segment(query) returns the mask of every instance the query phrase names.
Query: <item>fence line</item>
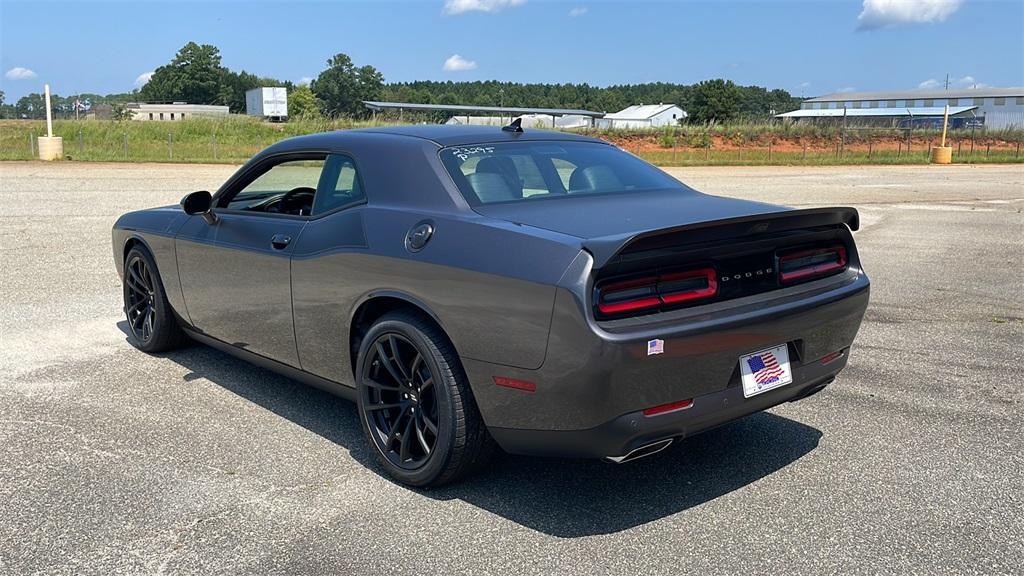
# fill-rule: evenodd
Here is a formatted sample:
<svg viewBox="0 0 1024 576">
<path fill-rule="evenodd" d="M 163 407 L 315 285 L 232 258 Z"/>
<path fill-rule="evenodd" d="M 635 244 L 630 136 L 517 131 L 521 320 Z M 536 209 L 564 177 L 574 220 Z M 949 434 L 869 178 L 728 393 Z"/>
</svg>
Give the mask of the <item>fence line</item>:
<svg viewBox="0 0 1024 576">
<path fill-rule="evenodd" d="M 704 131 L 680 127 L 669 130 L 648 131 L 642 138 L 635 134 L 618 137 L 634 139 L 625 147 L 635 154 L 660 165 L 741 164 L 916 163 L 926 162 L 938 136 L 929 131 L 876 131 L 860 128 L 841 130 L 831 138 L 814 135 L 788 136 L 782 133 L 742 134 L 710 134 Z M 72 131 L 64 130 L 65 154 L 68 159 L 88 161 L 153 161 L 243 163 L 269 143 L 266 136 L 250 135 L 227 135 L 166 131 L 162 140 L 155 130 L 148 134 L 121 129 L 92 132 L 75 127 Z M 947 143 L 952 147 L 954 162 L 1022 162 L 1021 138 L 1002 139 L 971 130 L 951 132 Z M 0 137 L 0 159 L 25 160 L 37 158 L 36 138 L 43 133 L 33 129 L 26 134 Z"/>
</svg>

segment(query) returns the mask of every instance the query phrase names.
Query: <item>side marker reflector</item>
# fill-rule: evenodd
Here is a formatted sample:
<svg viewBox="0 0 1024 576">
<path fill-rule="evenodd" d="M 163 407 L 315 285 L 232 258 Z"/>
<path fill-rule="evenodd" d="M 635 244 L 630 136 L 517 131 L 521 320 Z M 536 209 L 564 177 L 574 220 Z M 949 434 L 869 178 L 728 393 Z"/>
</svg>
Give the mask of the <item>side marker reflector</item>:
<svg viewBox="0 0 1024 576">
<path fill-rule="evenodd" d="M 844 351 L 840 350 L 840 351 L 833 352 L 827 355 L 820 360 L 822 365 L 828 364 L 844 355 Z"/>
<path fill-rule="evenodd" d="M 495 384 L 501 386 L 531 392 L 535 392 L 536 388 L 536 383 L 507 377 L 495 376 L 493 378 Z"/>
<path fill-rule="evenodd" d="M 688 399 L 686 400 L 679 401 L 648 408 L 643 410 L 643 416 L 654 416 L 689 408 L 693 405 L 693 399 Z"/>
</svg>

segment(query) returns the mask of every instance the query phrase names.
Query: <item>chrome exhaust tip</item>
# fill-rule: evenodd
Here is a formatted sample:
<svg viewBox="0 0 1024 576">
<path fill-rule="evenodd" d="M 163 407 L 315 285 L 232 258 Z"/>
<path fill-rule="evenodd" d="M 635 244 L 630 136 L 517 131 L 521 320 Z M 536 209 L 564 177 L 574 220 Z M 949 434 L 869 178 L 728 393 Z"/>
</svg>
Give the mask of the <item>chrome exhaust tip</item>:
<svg viewBox="0 0 1024 576">
<path fill-rule="evenodd" d="M 606 456 L 606 460 L 619 464 L 628 462 L 657 453 L 665 449 L 672 443 L 674 439 L 668 438 L 651 443 L 637 448 L 622 456 Z"/>
</svg>

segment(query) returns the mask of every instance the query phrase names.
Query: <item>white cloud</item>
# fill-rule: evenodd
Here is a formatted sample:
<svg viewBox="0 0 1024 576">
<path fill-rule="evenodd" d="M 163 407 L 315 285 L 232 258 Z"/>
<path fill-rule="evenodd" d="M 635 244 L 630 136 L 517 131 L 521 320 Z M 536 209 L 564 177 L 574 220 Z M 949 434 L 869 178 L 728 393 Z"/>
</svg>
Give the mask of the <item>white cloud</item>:
<svg viewBox="0 0 1024 576">
<path fill-rule="evenodd" d="M 154 73 L 153 71 L 149 71 L 141 74 L 135 79 L 134 85 L 138 88 L 140 88 L 149 82 Z"/>
<path fill-rule="evenodd" d="M 805 89 L 810 87 L 811 83 L 806 81 L 801 83 L 797 86 L 797 87 L 801 89 Z"/>
<path fill-rule="evenodd" d="M 850 86 L 844 86 L 846 87 L 841 87 L 836 89 L 836 93 L 848 93 L 856 91 L 856 87 Z"/>
<path fill-rule="evenodd" d="M 506 8 L 518 6 L 524 4 L 526 0 L 446 0 L 442 12 L 446 15 L 455 15 L 473 11 L 488 12 L 496 12 Z"/>
<path fill-rule="evenodd" d="M 858 17 L 857 30 L 873 30 L 901 24 L 916 24 L 942 22 L 959 9 L 963 0 L 863 0 L 863 10 Z"/>
<path fill-rule="evenodd" d="M 306 86 L 310 85 L 313 79 L 313 78 L 307 76 L 303 76 L 305 77 L 302 77 L 298 80 L 297 85 L 302 86 Z"/>
<path fill-rule="evenodd" d="M 452 72 L 473 70 L 477 68 L 477 63 L 474 61 L 465 59 L 458 54 L 454 54 L 444 62 L 443 69 L 445 71 L 452 71 Z"/>
<path fill-rule="evenodd" d="M 13 67 L 5 73 L 5 77 L 10 80 L 25 80 L 37 78 L 37 74 L 33 70 L 22 67 Z"/>
<path fill-rule="evenodd" d="M 988 85 L 977 81 L 973 76 L 968 75 L 960 78 L 953 78 L 949 79 L 949 88 L 962 89 L 985 88 L 989 87 Z M 945 81 L 941 81 L 936 79 L 928 79 L 918 84 L 918 89 L 923 90 L 935 90 L 945 88 Z"/>
<path fill-rule="evenodd" d="M 583 15 L 587 13 L 589 9 L 586 7 L 573 7 L 569 12 L 569 17 L 575 18 Z"/>
</svg>

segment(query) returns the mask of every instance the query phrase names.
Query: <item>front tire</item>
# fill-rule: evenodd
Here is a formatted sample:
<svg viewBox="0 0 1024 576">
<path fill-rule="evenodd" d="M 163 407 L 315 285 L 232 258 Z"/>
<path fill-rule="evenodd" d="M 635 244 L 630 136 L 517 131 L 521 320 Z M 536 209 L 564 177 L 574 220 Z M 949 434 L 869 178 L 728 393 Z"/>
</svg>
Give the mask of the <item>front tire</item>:
<svg viewBox="0 0 1024 576">
<path fill-rule="evenodd" d="M 358 406 L 363 430 L 378 463 L 396 480 L 412 486 L 438 486 L 459 479 L 486 463 L 493 450 L 493 445 L 476 405 L 464 371 L 452 344 L 435 324 L 415 313 L 400 311 L 386 314 L 372 326 L 362 340 L 358 356 L 357 373 Z"/>
<path fill-rule="evenodd" d="M 149 353 L 168 351 L 183 346 L 187 341 L 187 337 L 180 327 L 166 296 L 154 259 L 148 251 L 138 245 L 131 249 L 126 257 L 123 276 L 124 311 L 128 322 L 131 342 L 139 349 Z"/>
</svg>

